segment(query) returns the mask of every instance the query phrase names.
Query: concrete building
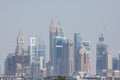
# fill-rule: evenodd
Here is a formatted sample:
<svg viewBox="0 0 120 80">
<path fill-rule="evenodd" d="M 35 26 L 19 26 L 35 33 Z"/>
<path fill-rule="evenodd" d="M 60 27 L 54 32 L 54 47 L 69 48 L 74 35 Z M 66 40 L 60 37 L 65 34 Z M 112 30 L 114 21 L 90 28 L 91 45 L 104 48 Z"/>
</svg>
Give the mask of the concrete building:
<svg viewBox="0 0 120 80">
<path fill-rule="evenodd" d="M 110 51 L 108 51 L 106 55 L 106 69 L 111 69 L 112 71 L 112 57 Z"/>
</svg>

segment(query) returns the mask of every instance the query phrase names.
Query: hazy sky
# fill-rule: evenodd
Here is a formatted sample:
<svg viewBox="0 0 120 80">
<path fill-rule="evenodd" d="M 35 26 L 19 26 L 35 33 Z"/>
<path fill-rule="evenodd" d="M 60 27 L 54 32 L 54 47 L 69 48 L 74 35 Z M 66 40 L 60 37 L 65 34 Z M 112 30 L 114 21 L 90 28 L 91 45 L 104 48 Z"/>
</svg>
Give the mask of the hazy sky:
<svg viewBox="0 0 120 80">
<path fill-rule="evenodd" d="M 104 33 L 105 41 L 105 43 L 109 44 L 109 49 L 112 53 L 113 56 L 118 55 L 118 51 L 120 50 L 120 0 L 0 0 L 0 65 L 3 66 L 4 60 L 6 56 L 10 53 L 14 52 L 14 50 L 16 46 L 16 40 L 19 30 L 21 29 L 24 34 L 25 38 L 25 41 L 26 49 L 29 44 L 29 40 L 30 36 L 37 36 L 44 40 L 47 46 L 47 55 L 49 52 L 48 53 L 49 46 L 48 48 L 49 38 L 49 25 L 52 18 L 53 18 L 58 22 L 60 21 L 63 28 L 64 33 L 65 31 L 65 36 L 72 39 L 73 38 L 73 34 L 74 32 L 78 32 L 80 33 L 83 40 L 90 40 L 91 42 L 91 52 L 90 56 L 91 56 L 92 73 L 95 73 L 95 69 L 96 45 L 97 41 L 98 43 L 98 38 L 102 32 Z M 106 27 L 103 32 L 104 25 Z"/>
</svg>

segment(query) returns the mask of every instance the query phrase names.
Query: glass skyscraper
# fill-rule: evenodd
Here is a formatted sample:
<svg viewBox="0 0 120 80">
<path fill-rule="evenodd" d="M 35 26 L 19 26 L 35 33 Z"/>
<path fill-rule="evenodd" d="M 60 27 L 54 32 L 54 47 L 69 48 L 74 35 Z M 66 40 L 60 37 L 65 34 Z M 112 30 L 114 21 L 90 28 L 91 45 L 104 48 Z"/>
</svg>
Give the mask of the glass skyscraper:
<svg viewBox="0 0 120 80">
<path fill-rule="evenodd" d="M 38 50 L 36 43 L 36 38 L 35 37 L 31 37 L 30 40 L 30 50 L 29 48 L 30 52 L 29 50 L 30 54 L 30 69 L 31 77 L 35 79 L 35 78 L 39 78 L 40 77 L 39 73 L 40 73 L 39 67 L 39 63 Z"/>
<path fill-rule="evenodd" d="M 99 42 L 96 47 L 96 75 L 102 75 L 103 71 L 103 69 L 106 69 L 106 56 L 108 45 L 106 44 L 104 44 L 104 38 L 102 33 L 101 36 L 99 38 Z"/>
<path fill-rule="evenodd" d="M 50 63 L 53 67 L 54 63 L 54 39 L 56 35 L 56 24 L 54 19 L 53 18 L 50 25 L 49 34 L 49 55 Z"/>
<path fill-rule="evenodd" d="M 54 58 L 54 73 L 55 75 L 59 75 L 63 74 L 63 63 L 62 65 L 63 61 L 62 63 L 63 59 L 62 61 L 63 57 L 63 41 L 64 41 L 63 37 L 57 36 L 54 41 L 55 41 L 54 48 L 55 46 L 54 51 L 55 49 Z"/>
<path fill-rule="evenodd" d="M 81 44 L 81 40 L 80 33 L 74 33 L 74 57 L 75 61 L 74 59 L 75 63 L 75 71 L 80 71 L 80 65 L 79 56 L 79 52 Z"/>
</svg>

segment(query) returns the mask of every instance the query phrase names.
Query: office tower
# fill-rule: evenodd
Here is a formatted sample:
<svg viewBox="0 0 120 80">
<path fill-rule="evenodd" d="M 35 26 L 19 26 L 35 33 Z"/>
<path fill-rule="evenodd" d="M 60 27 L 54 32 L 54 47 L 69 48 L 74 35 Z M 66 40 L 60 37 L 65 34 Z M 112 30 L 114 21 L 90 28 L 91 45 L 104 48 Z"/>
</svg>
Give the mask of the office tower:
<svg viewBox="0 0 120 80">
<path fill-rule="evenodd" d="M 10 75 L 19 77 L 24 76 L 29 76 L 29 64 L 30 58 L 27 52 L 28 51 L 24 49 L 24 40 L 23 33 L 21 32 L 19 32 L 17 39 L 17 45 L 14 53 L 8 55 L 5 61 L 5 75 Z"/>
<path fill-rule="evenodd" d="M 113 57 L 112 60 L 112 66 L 113 70 L 120 70 L 120 51 L 118 54 L 118 57 Z"/>
<path fill-rule="evenodd" d="M 24 37 L 22 32 L 20 31 L 17 38 L 17 45 L 15 53 L 15 56 L 16 60 L 15 58 L 16 66 L 16 76 L 23 76 L 24 72 L 24 52 L 25 54 L 24 49 Z"/>
<path fill-rule="evenodd" d="M 40 39 L 38 41 L 38 54 L 40 62 L 40 70 L 44 70 L 42 69 L 46 68 L 46 59 L 45 52 L 46 50 L 44 42 L 45 44 L 45 42 Z"/>
<path fill-rule="evenodd" d="M 80 33 L 74 33 L 74 57 L 75 61 L 74 59 L 75 63 L 75 70 L 76 72 L 80 71 L 80 63 L 79 59 L 78 55 L 79 57 L 79 52 L 81 44 L 81 40 Z"/>
<path fill-rule="evenodd" d="M 86 70 L 86 73 L 89 74 L 91 73 L 91 67 L 90 60 L 90 56 L 89 56 L 91 52 L 90 49 L 90 41 L 82 41 L 81 43 L 81 47 L 85 48 L 87 50 L 85 51 L 87 56 L 86 57 L 87 62 L 86 60 L 86 66 L 88 70 Z"/>
<path fill-rule="evenodd" d="M 79 52 L 79 56 L 80 66 L 80 71 L 83 72 L 88 73 L 88 55 L 86 49 L 83 47 L 81 47 Z"/>
<path fill-rule="evenodd" d="M 104 43 L 104 38 L 102 33 L 99 38 L 99 42 L 96 47 L 96 75 L 102 75 L 103 69 L 106 69 L 106 57 L 105 56 L 107 52 L 108 45 Z"/>
<path fill-rule="evenodd" d="M 39 78 L 40 77 L 39 73 L 40 75 L 39 64 L 39 60 L 38 53 L 38 49 L 36 44 L 36 40 L 35 37 L 31 37 L 30 40 L 30 50 L 29 48 L 30 52 L 29 50 L 30 54 L 30 69 L 31 77 L 34 78 Z"/>
<path fill-rule="evenodd" d="M 63 60 L 62 58 L 63 62 L 63 68 L 64 66 L 63 71 L 64 71 L 63 74 L 66 75 L 72 75 L 74 71 L 74 50 L 73 41 L 68 39 L 64 39 L 63 49 L 64 47 L 63 52 Z"/>
<path fill-rule="evenodd" d="M 16 66 L 15 59 L 15 55 L 12 53 L 10 53 L 5 60 L 4 67 L 4 73 L 5 75 L 9 75 L 10 76 L 15 75 L 16 71 Z"/>
<path fill-rule="evenodd" d="M 54 42 L 55 40 L 54 48 L 55 46 L 54 51 L 55 49 L 54 58 L 54 73 L 55 75 L 59 75 L 63 74 L 63 63 L 62 65 L 63 61 L 62 58 L 63 60 L 63 44 L 64 38 L 60 36 L 58 36 L 53 39 L 55 39 Z"/>
<path fill-rule="evenodd" d="M 106 55 L 106 69 L 111 69 L 112 71 L 112 59 L 110 51 L 108 51 Z"/>
<path fill-rule="evenodd" d="M 53 18 L 50 25 L 49 34 L 49 56 L 50 62 L 53 67 L 54 63 L 54 39 L 57 33 L 55 32 L 57 32 L 56 28 L 56 24 L 54 19 Z"/>
</svg>

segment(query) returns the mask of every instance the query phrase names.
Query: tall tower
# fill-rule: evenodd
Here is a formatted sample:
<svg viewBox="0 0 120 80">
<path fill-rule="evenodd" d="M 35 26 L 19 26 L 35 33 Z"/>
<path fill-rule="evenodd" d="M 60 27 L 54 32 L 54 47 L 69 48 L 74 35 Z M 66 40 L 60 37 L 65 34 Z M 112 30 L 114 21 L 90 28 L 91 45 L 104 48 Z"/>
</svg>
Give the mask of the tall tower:
<svg viewBox="0 0 120 80">
<path fill-rule="evenodd" d="M 107 51 L 106 58 L 106 69 L 112 69 L 112 59 L 111 52 L 109 51 Z"/>
<path fill-rule="evenodd" d="M 79 63 L 80 67 L 80 71 L 87 73 L 88 73 L 88 57 L 87 50 L 83 47 L 82 47 L 79 52 L 79 56 L 80 64 Z"/>
<path fill-rule="evenodd" d="M 17 38 L 17 42 L 16 53 L 15 51 L 16 55 L 21 55 L 23 53 L 24 47 L 24 37 L 22 32 L 20 31 Z"/>
<path fill-rule="evenodd" d="M 68 62 L 67 60 L 68 64 L 68 75 L 72 75 L 75 70 L 74 65 L 74 50 L 73 41 L 72 40 L 68 40 L 68 57 L 67 55 L 68 59 Z M 64 52 L 64 54 L 65 54 L 65 53 Z"/>
<path fill-rule="evenodd" d="M 23 33 L 20 31 L 17 38 L 17 44 L 15 53 L 15 57 L 16 69 L 16 76 L 23 76 L 24 70 L 23 71 L 24 67 L 24 40 Z"/>
<path fill-rule="evenodd" d="M 104 38 L 102 33 L 99 38 L 99 42 L 96 47 L 96 75 L 102 75 L 103 71 L 103 69 L 106 69 L 106 56 L 105 58 L 107 51 L 108 45 L 106 44 L 104 44 Z"/>
<path fill-rule="evenodd" d="M 55 32 L 57 31 L 56 28 L 56 23 L 54 19 L 53 18 L 50 24 L 49 35 L 49 53 L 50 51 L 49 56 L 50 62 L 53 67 L 54 64 L 54 39 L 57 33 Z"/>
<path fill-rule="evenodd" d="M 38 51 L 38 47 L 36 43 L 36 38 L 35 37 L 31 37 L 30 40 L 30 52 L 29 50 L 30 54 L 30 73 L 32 78 L 39 78 L 40 76 L 40 69 L 39 66 L 40 68 L 39 62 Z"/>
<path fill-rule="evenodd" d="M 57 36 L 54 41 L 55 41 L 54 48 L 55 46 L 54 51 L 55 49 L 54 56 L 54 74 L 57 75 L 62 75 L 63 73 L 63 63 L 62 65 L 63 61 L 63 48 L 64 50 L 63 45 L 64 38 L 60 36 Z"/>
<path fill-rule="evenodd" d="M 79 52 L 81 44 L 81 40 L 80 33 L 74 33 L 74 57 L 75 61 L 74 59 L 75 63 L 75 71 L 80 71 L 80 67 L 79 65 L 80 63 L 79 59 L 78 55 L 79 57 Z"/>
</svg>

